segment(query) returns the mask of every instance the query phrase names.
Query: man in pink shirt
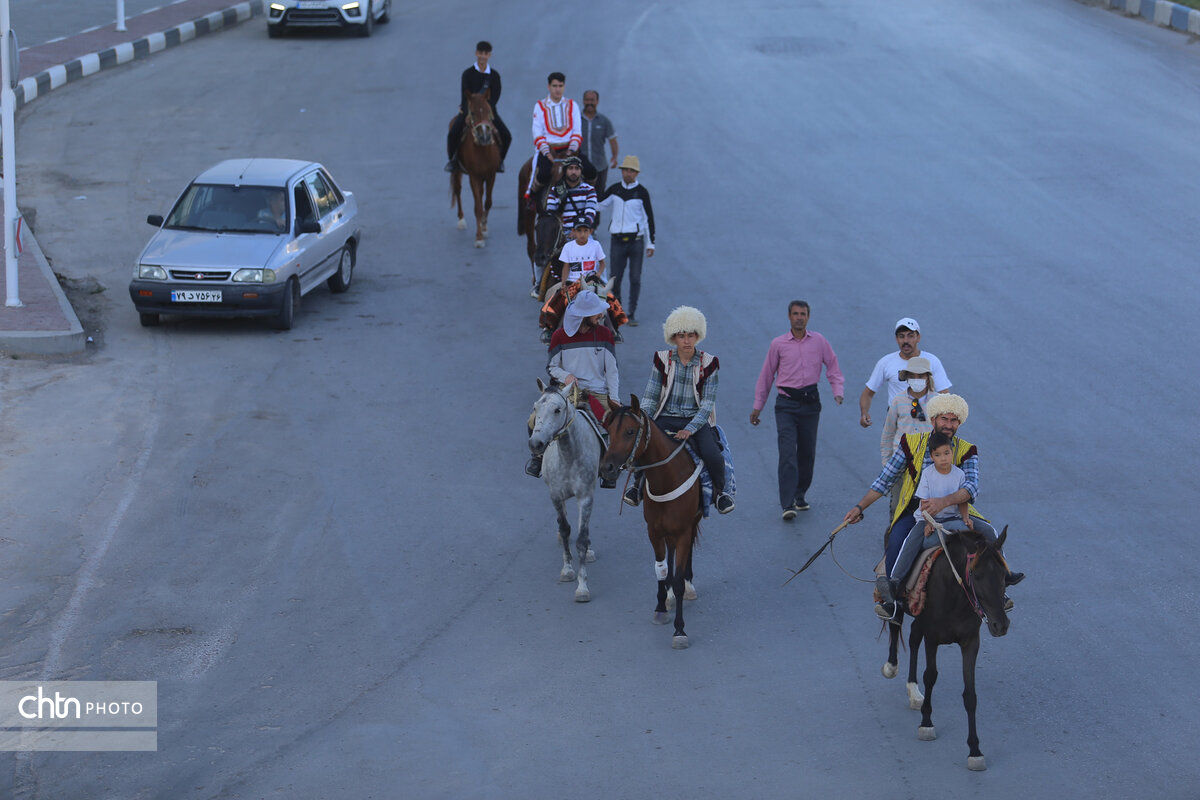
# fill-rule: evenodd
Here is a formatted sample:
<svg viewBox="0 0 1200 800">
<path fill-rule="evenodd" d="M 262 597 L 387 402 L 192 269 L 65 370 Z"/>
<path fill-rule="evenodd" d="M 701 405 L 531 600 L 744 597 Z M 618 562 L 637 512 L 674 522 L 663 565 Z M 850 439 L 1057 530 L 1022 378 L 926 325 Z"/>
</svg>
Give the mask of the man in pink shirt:
<svg viewBox="0 0 1200 800">
<path fill-rule="evenodd" d="M 755 404 L 750 416 L 751 424 L 757 426 L 773 382 L 778 388 L 775 410 L 779 456 L 778 467 L 779 493 L 783 521 L 793 521 L 797 512 L 810 509 L 806 493 L 812 482 L 819 417 L 821 408 L 818 385 L 823 365 L 837 404 L 843 404 L 844 379 L 831 344 L 820 334 L 807 329 L 811 309 L 806 301 L 794 300 L 788 306 L 790 332 L 772 340 L 756 385 Z"/>
</svg>

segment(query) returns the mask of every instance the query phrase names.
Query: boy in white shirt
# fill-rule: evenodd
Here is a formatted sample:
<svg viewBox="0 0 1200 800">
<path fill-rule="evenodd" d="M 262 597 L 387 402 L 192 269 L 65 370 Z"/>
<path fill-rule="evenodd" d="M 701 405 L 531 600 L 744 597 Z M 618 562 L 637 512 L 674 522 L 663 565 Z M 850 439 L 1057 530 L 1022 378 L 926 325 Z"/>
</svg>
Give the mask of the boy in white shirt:
<svg viewBox="0 0 1200 800">
<path fill-rule="evenodd" d="M 965 483 L 965 472 L 953 464 L 954 458 L 952 440 L 945 433 L 935 432 L 929 437 L 928 448 L 935 470 L 923 470 L 914 495 L 920 500 L 945 497 L 955 493 Z M 953 507 L 947 507 L 933 517 L 942 524 L 960 517 L 967 529 L 974 530 L 969 513 L 969 504 L 965 502 Z M 934 527 L 925 520 L 919 507 L 913 513 L 919 523 L 924 522 L 924 536 L 929 537 L 934 534 Z"/>
<path fill-rule="evenodd" d="M 603 274 L 606 264 L 606 257 L 603 249 L 599 242 L 591 236 L 592 230 L 591 222 L 585 218 L 581 218 L 575 224 L 573 232 L 574 240 L 566 243 L 557 258 L 564 266 L 563 283 L 569 284 L 589 276 L 603 284 Z"/>
</svg>

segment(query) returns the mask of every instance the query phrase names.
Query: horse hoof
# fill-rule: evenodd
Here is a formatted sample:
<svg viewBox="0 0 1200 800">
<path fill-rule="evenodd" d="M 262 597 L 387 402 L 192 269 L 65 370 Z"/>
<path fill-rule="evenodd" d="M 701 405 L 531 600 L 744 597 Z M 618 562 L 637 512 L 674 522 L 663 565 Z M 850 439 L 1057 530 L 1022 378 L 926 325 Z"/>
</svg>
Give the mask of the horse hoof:
<svg viewBox="0 0 1200 800">
<path fill-rule="evenodd" d="M 564 570 L 560 575 L 559 582 L 567 582 L 574 581 L 576 576 L 574 570 Z"/>
<path fill-rule="evenodd" d="M 984 756 L 981 756 L 975 757 L 968 757 L 968 769 L 974 771 L 984 771 L 987 769 Z"/>
<path fill-rule="evenodd" d="M 884 678 L 891 679 L 895 678 L 898 673 L 898 665 L 886 662 L 885 662 L 881 671 Z"/>
<path fill-rule="evenodd" d="M 688 601 L 693 601 L 697 600 L 698 596 L 694 586 L 690 581 L 685 581 L 684 599 Z"/>
<path fill-rule="evenodd" d="M 936 732 L 935 727 L 932 726 L 928 727 L 918 727 L 918 739 L 922 741 L 932 741 L 936 739 Z"/>
<path fill-rule="evenodd" d="M 579 603 L 586 603 L 590 601 L 590 592 L 585 589 L 577 589 L 574 596 L 575 601 Z"/>
<path fill-rule="evenodd" d="M 680 650 L 689 648 L 689 641 L 687 635 L 674 635 L 672 641 L 672 649 Z"/>
<path fill-rule="evenodd" d="M 655 625 L 664 625 L 668 623 L 669 619 L 669 614 L 666 612 L 661 612 L 655 611 L 652 620 Z"/>
<path fill-rule="evenodd" d="M 666 600 L 666 606 L 669 611 L 674 610 L 676 602 L 675 596 L 672 589 L 668 589 Z"/>
<path fill-rule="evenodd" d="M 485 246 L 485 242 L 481 239 L 477 239 L 474 243 L 475 248 L 479 249 L 483 249 Z"/>
<path fill-rule="evenodd" d="M 456 227 L 460 230 L 465 230 L 466 226 L 464 219 L 458 219 Z"/>
<path fill-rule="evenodd" d="M 590 548 L 587 551 L 585 558 L 585 563 L 594 563 L 596 559 L 595 551 Z"/>
</svg>

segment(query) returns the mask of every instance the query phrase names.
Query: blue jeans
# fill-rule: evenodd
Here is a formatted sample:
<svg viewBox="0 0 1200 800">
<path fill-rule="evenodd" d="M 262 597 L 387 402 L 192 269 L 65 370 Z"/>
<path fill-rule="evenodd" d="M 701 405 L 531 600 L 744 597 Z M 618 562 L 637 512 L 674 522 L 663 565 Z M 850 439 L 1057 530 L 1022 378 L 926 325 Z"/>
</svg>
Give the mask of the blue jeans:
<svg viewBox="0 0 1200 800">
<path fill-rule="evenodd" d="M 903 581 L 922 551 L 941 545 L 940 541 L 935 531 L 930 537 L 924 537 L 925 521 L 917 522 L 911 511 L 901 516 L 891 528 L 888 535 L 887 554 L 885 563 L 888 576 L 894 580 Z M 978 518 L 972 517 L 972 523 L 975 531 L 985 537 L 989 544 L 994 544 L 998 536 L 990 524 Z M 961 519 L 941 523 L 949 531 L 957 531 L 965 529 Z"/>
<path fill-rule="evenodd" d="M 615 234 L 611 237 L 609 255 L 611 265 L 609 272 L 613 280 L 613 292 L 630 317 L 635 315 L 640 290 L 642 269 L 645 250 L 644 237 L 631 237 L 621 234 Z M 621 295 L 621 283 L 627 267 L 629 271 L 629 284 L 630 290 L 628 303 Z"/>
<path fill-rule="evenodd" d="M 796 400 L 782 394 L 776 398 L 775 415 L 777 428 L 779 497 L 781 508 L 785 510 L 798 503 L 804 502 L 806 493 L 812 484 L 820 409 L 819 395 L 812 400 Z"/>
</svg>

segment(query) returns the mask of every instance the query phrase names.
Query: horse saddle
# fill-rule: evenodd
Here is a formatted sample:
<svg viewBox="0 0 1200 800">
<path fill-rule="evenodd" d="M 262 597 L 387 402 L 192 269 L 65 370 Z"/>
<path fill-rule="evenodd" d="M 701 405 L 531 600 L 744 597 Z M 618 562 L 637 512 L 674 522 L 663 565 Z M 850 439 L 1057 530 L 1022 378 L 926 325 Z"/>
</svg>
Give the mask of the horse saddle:
<svg viewBox="0 0 1200 800">
<path fill-rule="evenodd" d="M 576 408 L 576 412 L 578 416 L 587 422 L 588 426 L 591 430 L 598 438 L 601 444 L 602 448 L 607 449 L 608 443 L 607 432 L 601 425 L 594 414 L 582 408 Z M 592 397 L 588 398 L 594 413 L 594 408 L 600 404 Z"/>
</svg>

